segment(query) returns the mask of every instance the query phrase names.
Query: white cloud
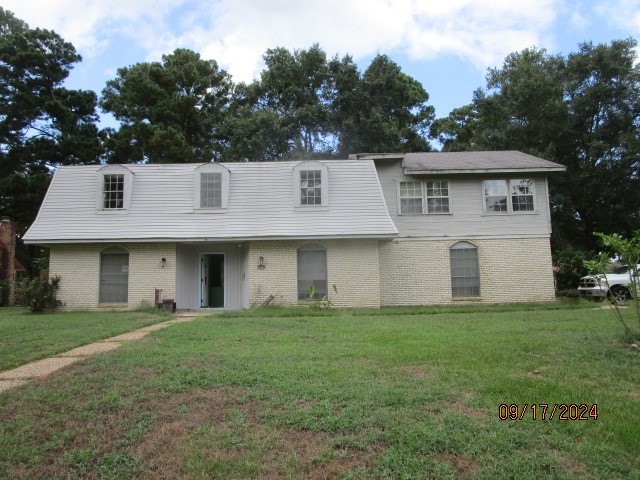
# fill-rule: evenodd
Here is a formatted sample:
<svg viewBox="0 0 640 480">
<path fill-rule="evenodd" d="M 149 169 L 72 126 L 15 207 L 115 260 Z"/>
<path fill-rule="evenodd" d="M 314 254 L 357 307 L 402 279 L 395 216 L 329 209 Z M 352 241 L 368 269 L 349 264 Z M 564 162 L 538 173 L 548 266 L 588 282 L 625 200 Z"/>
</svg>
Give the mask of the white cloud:
<svg viewBox="0 0 640 480">
<path fill-rule="evenodd" d="M 628 30 L 631 35 L 640 36 L 640 0 L 615 0 L 603 2 L 599 5 L 597 10 L 608 20 L 610 24 L 616 27 Z"/>
<path fill-rule="evenodd" d="M 4 0 L 3 5 L 31 25 L 54 29 L 66 39 L 72 42 L 85 57 L 98 55 L 123 39 L 148 53 L 147 59 L 156 59 L 178 47 L 190 48 L 201 53 L 204 58 L 214 58 L 238 80 L 251 80 L 260 70 L 262 56 L 266 49 L 281 46 L 288 48 L 306 48 L 317 42 L 329 54 L 352 54 L 356 60 L 377 53 L 405 53 L 415 60 L 430 59 L 440 55 L 456 55 L 469 61 L 480 69 L 499 64 L 508 53 L 533 45 L 548 46 L 554 39 L 548 34 L 554 23 L 557 6 L 563 0 L 449 0 L 442 2 L 419 0 L 189 0 L 53 0 L 46 2 L 34 0 Z M 619 0 L 623 3 L 635 4 L 630 0 Z"/>
</svg>

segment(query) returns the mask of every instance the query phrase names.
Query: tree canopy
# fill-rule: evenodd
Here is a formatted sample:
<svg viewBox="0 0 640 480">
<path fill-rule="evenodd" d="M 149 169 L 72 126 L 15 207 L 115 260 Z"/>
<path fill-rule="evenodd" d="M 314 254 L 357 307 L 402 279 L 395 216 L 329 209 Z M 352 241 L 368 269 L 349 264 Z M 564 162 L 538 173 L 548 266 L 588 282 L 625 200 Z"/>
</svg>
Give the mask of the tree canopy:
<svg viewBox="0 0 640 480">
<path fill-rule="evenodd" d="M 230 77 L 214 60 L 204 60 L 195 52 L 184 49 L 178 49 L 169 55 L 163 55 L 162 62 L 139 63 L 130 67 L 119 68 L 117 78 L 107 82 L 100 101 L 101 108 L 111 113 L 122 123 L 118 130 L 108 129 L 108 162 L 117 163 L 147 162 L 152 163 L 208 162 L 220 157 L 223 143 L 220 127 L 230 100 L 232 85 Z"/>
<path fill-rule="evenodd" d="M 474 92 L 473 104 L 453 110 L 448 117 L 434 121 L 431 134 L 441 141 L 445 150 L 520 150 L 566 165 L 567 173 L 550 176 L 554 246 L 562 248 L 573 246 L 585 249 L 597 248 L 592 232 L 599 231 L 629 235 L 640 226 L 640 68 L 634 63 L 636 43 L 632 38 L 599 45 L 588 43 L 580 45 L 578 51 L 565 56 L 548 54 L 545 50 L 533 48 L 509 55 L 501 68 L 489 69 L 486 88 Z"/>
<path fill-rule="evenodd" d="M 96 96 L 93 91 L 69 90 L 62 85 L 74 64 L 81 60 L 74 47 L 52 31 L 37 28 L 32 29 L 24 22 L 0 7 L 0 215 L 14 219 L 22 229 L 28 226 L 35 216 L 47 188 L 51 170 L 60 165 L 98 163 L 102 149 L 101 143 L 96 124 Z"/>
<path fill-rule="evenodd" d="M 97 96 L 93 91 L 66 89 L 64 83 L 74 65 L 82 60 L 72 45 L 50 30 L 33 29 L 0 6 L 0 215 L 14 218 L 22 229 L 32 223 L 56 166 L 109 162 L 194 162 L 283 159 L 288 158 L 344 158 L 352 153 L 430 151 L 429 138 L 435 139 L 447 150 L 519 150 L 561 163 L 569 171 L 550 177 L 554 248 L 596 249 L 594 231 L 629 235 L 640 228 L 640 70 L 635 57 L 636 42 L 632 38 L 599 45 L 585 43 L 569 55 L 555 55 L 534 47 L 510 54 L 501 67 L 488 70 L 485 87 L 475 91 L 472 103 L 455 109 L 446 117 L 435 120 L 427 91 L 386 55 L 377 55 L 362 73 L 349 55 L 331 58 L 317 45 L 302 50 L 268 49 L 264 56 L 265 67 L 256 81 L 238 84 L 213 60 L 205 60 L 192 50 L 178 49 L 158 62 L 145 62 L 121 68 L 103 90 L 99 105 L 120 123 L 117 127 L 98 131 Z"/>
<path fill-rule="evenodd" d="M 306 50 L 289 51 L 283 48 L 269 49 L 264 56 L 265 66 L 260 78 L 251 84 L 237 86 L 233 112 L 229 117 L 229 149 L 225 157 L 273 160 L 288 157 L 304 158 L 335 157 L 342 158 L 356 152 L 398 152 L 431 150 L 426 137 L 435 109 L 427 104 L 429 96 L 419 82 L 403 73 L 398 65 L 385 55 L 377 55 L 363 74 L 349 57 L 327 59 L 327 55 L 317 44 Z"/>
</svg>

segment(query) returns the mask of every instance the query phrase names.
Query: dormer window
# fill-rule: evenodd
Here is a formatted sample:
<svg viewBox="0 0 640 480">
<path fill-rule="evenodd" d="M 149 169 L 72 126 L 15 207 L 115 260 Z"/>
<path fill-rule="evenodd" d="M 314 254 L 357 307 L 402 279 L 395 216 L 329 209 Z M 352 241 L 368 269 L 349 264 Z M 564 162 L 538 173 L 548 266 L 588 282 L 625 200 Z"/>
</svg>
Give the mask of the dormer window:
<svg viewBox="0 0 640 480">
<path fill-rule="evenodd" d="M 98 184 L 96 206 L 99 211 L 108 212 L 117 212 L 129 209 L 133 182 L 133 173 L 126 167 L 122 165 L 108 165 L 98 169 L 97 186 Z"/>
<path fill-rule="evenodd" d="M 220 213 L 226 211 L 228 205 L 230 172 L 224 165 L 212 163 L 201 165 L 194 170 L 194 210 L 198 212 Z"/>
<path fill-rule="evenodd" d="M 103 176 L 103 209 L 122 209 L 124 206 L 124 174 L 109 174 Z"/>
<path fill-rule="evenodd" d="M 301 180 L 300 185 L 300 191 L 301 205 L 322 205 L 322 170 L 302 170 L 300 173 Z"/>
<path fill-rule="evenodd" d="M 328 173 L 328 166 L 319 162 L 301 162 L 294 166 L 294 206 L 303 208 L 328 206 L 328 184 L 329 180 Z"/>
<path fill-rule="evenodd" d="M 200 208 L 222 208 L 222 174 L 220 173 L 204 172 L 200 174 L 201 183 L 200 194 Z"/>
</svg>

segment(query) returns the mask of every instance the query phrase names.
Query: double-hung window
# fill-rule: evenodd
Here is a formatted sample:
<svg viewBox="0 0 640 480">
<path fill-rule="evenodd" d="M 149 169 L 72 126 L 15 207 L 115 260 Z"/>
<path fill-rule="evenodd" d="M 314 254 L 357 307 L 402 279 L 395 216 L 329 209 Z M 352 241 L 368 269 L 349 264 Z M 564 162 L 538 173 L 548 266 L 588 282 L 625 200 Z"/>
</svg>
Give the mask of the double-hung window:
<svg viewBox="0 0 640 480">
<path fill-rule="evenodd" d="M 426 189 L 427 213 L 449 213 L 449 190 L 448 181 L 438 180 L 434 181 L 429 181 L 425 182 Z"/>
<path fill-rule="evenodd" d="M 117 165 L 113 164 L 104 166 L 97 170 L 96 195 L 96 208 L 100 213 L 115 214 L 125 214 L 130 207 L 131 195 L 133 184 L 133 172 L 128 168 L 123 165 Z"/>
<path fill-rule="evenodd" d="M 510 191 L 512 207 L 513 211 L 534 211 L 534 197 L 533 180 L 529 179 L 512 179 L 510 182 Z"/>
<path fill-rule="evenodd" d="M 427 181 L 415 181 L 399 182 L 398 187 L 399 195 L 399 212 L 401 215 L 450 213 L 450 195 L 449 182 L 446 180 L 429 180 Z"/>
<path fill-rule="evenodd" d="M 222 208 L 222 174 L 218 172 L 202 172 L 200 175 L 200 208 Z"/>
<path fill-rule="evenodd" d="M 124 174 L 105 174 L 103 177 L 103 209 L 122 209 L 124 206 Z"/>
<path fill-rule="evenodd" d="M 399 189 L 400 187 L 400 210 L 401 214 L 423 214 L 423 201 L 422 182 L 417 182 L 413 181 L 411 182 L 400 182 Z"/>
<path fill-rule="evenodd" d="M 297 208 L 312 210 L 323 210 L 323 208 L 329 206 L 329 168 L 326 164 L 315 161 L 302 161 L 293 166 L 293 195 L 294 207 Z"/>
<path fill-rule="evenodd" d="M 301 205 L 322 205 L 322 170 L 300 170 L 300 195 Z"/>
<path fill-rule="evenodd" d="M 535 211 L 534 188 L 534 181 L 530 179 L 501 179 L 497 180 L 484 180 L 483 185 L 484 203 L 486 213 L 519 212 Z"/>
<path fill-rule="evenodd" d="M 230 172 L 225 165 L 214 163 L 210 163 L 200 165 L 194 169 L 194 211 L 198 213 L 223 213 L 227 212 L 229 197 Z"/>
</svg>

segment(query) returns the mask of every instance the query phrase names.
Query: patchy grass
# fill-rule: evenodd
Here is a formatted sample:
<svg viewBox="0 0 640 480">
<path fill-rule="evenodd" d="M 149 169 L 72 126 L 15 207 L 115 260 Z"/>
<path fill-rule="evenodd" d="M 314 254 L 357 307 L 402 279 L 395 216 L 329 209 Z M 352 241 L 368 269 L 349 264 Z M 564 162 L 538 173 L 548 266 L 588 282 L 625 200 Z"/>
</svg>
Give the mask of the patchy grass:
<svg viewBox="0 0 640 480">
<path fill-rule="evenodd" d="M 54 355 L 70 349 L 169 319 L 169 315 L 157 309 L 148 309 L 143 311 L 123 312 L 74 312 L 33 314 L 22 308 L 0 308 L 0 371 L 10 369 L 32 361 Z"/>
<path fill-rule="evenodd" d="M 640 405 L 640 354 L 623 342 L 620 328 L 606 309 L 578 309 L 441 312 L 437 314 L 340 310 L 319 316 L 291 315 L 289 309 L 269 309 L 268 318 L 263 310 L 207 317 L 152 333 L 144 339 L 70 367 L 49 379 L 0 394 L 0 477 L 11 478 L 229 479 L 260 478 L 348 479 L 445 478 L 640 478 L 640 423 L 636 421 Z M 598 404 L 598 419 L 581 420 L 533 420 L 530 410 L 522 420 L 499 420 L 499 404 Z"/>
</svg>

